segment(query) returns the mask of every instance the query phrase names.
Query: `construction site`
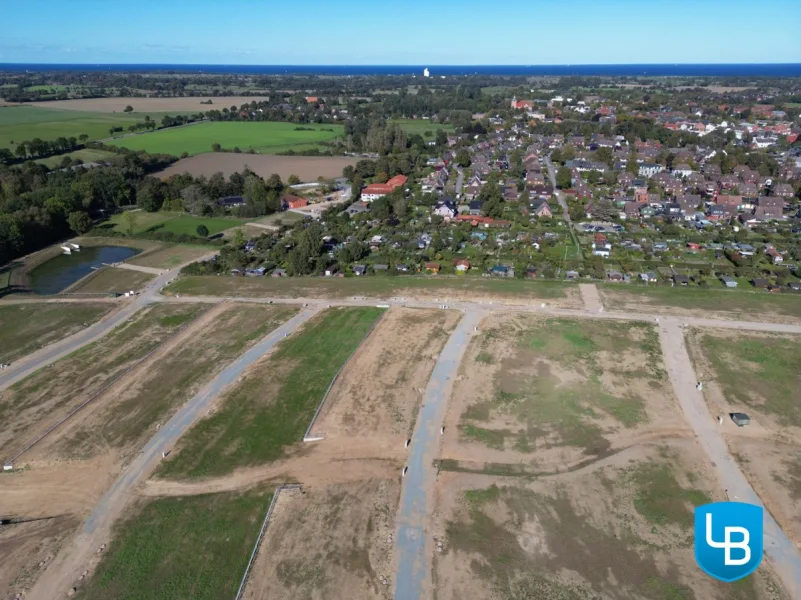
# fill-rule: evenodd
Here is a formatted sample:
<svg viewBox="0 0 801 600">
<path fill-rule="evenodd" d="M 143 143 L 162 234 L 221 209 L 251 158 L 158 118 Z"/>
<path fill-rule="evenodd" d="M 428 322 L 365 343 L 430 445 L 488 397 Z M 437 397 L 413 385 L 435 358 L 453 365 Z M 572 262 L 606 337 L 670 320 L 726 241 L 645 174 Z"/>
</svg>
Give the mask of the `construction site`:
<svg viewBox="0 0 801 600">
<path fill-rule="evenodd" d="M 0 449 L 5 466 L 0 479 L 0 596 L 27 600 L 141 598 L 324 599 L 594 598 L 790 600 L 801 597 L 801 521 L 795 508 L 801 496 L 801 418 L 795 397 L 801 384 L 797 348 L 801 324 L 790 318 L 757 322 L 660 311 L 658 306 L 631 312 L 609 307 L 594 284 L 583 284 L 553 301 L 493 295 L 489 286 L 457 293 L 407 290 L 403 295 L 273 296 L 217 290 L 214 296 L 174 293 L 168 284 L 177 274 L 167 270 L 131 296 L 104 300 L 0 300 L 0 325 L 24 315 L 52 327 L 16 328 L 3 339 L 3 348 L 22 347 L 0 374 Z M 694 562 L 692 536 L 693 508 L 701 504 L 734 498 L 766 506 L 765 558 L 757 572 L 732 585 L 706 577 Z M 740 428 L 728 414 L 745 413 L 751 422 Z"/>
</svg>

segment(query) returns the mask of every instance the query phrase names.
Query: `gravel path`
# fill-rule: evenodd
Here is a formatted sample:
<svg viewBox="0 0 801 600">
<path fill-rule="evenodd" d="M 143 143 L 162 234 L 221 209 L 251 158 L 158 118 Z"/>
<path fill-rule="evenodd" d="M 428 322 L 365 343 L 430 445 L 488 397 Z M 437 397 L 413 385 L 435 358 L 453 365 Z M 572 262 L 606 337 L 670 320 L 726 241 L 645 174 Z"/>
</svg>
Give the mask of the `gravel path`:
<svg viewBox="0 0 801 600">
<path fill-rule="evenodd" d="M 433 510 L 436 473 L 434 462 L 438 454 L 440 435 L 447 401 L 463 354 L 469 342 L 470 334 L 479 323 L 484 313 L 474 310 L 466 314 L 450 337 L 436 363 L 423 397 L 423 401 L 412 438 L 408 463 L 397 519 L 398 531 L 396 538 L 397 562 L 395 600 L 415 600 L 424 597 L 424 590 L 430 586 L 431 562 L 433 547 L 426 535 L 426 521 Z"/>
<path fill-rule="evenodd" d="M 125 469 L 122 475 L 102 497 L 84 524 L 82 531 L 73 540 L 70 548 L 63 548 L 26 597 L 29 600 L 52 600 L 65 594 L 73 585 L 101 544 L 109 542 L 112 524 L 123 512 L 131 497 L 133 488 L 148 477 L 161 458 L 162 452 L 169 451 L 194 422 L 207 412 L 216 398 L 239 378 L 247 368 L 268 352 L 288 334 L 292 332 L 316 314 L 318 308 L 307 308 L 272 332 L 228 366 L 179 410 L 156 434 L 145 446 L 141 452 Z"/>
<path fill-rule="evenodd" d="M 710 413 L 702 392 L 696 389 L 697 379 L 685 343 L 684 333 L 679 322 L 671 319 L 665 319 L 660 325 L 660 339 L 666 367 L 681 406 L 687 420 L 694 430 L 700 444 L 715 468 L 721 485 L 727 492 L 729 499 L 763 506 L 759 497 L 750 485 L 730 453 L 716 420 Z M 801 598 L 801 554 L 780 528 L 766 508 L 764 514 L 764 549 L 791 598 Z"/>
</svg>

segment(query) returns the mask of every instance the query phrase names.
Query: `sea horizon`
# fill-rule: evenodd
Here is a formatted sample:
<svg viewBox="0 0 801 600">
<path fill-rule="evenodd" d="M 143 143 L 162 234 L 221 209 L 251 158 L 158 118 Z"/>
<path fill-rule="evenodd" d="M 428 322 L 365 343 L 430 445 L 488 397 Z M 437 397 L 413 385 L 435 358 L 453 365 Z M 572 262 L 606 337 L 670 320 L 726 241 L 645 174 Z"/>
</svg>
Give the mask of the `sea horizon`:
<svg viewBox="0 0 801 600">
<path fill-rule="evenodd" d="M 107 63 L 0 63 L 0 72 L 105 71 L 137 72 L 164 71 L 187 73 L 280 75 L 285 74 L 312 75 L 410 75 L 423 76 L 424 69 L 428 69 L 431 77 L 479 75 L 492 76 L 568 76 L 675 77 L 686 76 L 727 77 L 739 76 L 766 77 L 801 77 L 801 63 L 731 63 L 635 64 L 520 65 L 253 65 L 231 64 Z"/>
</svg>

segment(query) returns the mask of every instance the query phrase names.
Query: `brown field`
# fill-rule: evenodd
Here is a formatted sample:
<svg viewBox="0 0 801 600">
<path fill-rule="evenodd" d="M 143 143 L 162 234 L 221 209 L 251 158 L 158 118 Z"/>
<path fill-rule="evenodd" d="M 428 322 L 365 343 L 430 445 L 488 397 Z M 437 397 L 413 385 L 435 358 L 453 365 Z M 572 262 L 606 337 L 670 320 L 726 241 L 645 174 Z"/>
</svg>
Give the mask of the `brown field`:
<svg viewBox="0 0 801 600">
<path fill-rule="evenodd" d="M 688 348 L 700 380 L 704 381 L 704 396 L 712 414 L 724 416 L 722 430 L 730 451 L 767 508 L 791 540 L 801 547 L 801 514 L 798 509 L 801 498 L 801 406 L 798 401 L 801 384 L 801 360 L 797 352 L 801 337 L 789 335 L 746 333 L 711 329 L 707 330 L 691 330 L 687 335 Z M 727 417 L 730 412 L 744 412 L 751 417 L 751 423 L 742 429 Z"/>
<path fill-rule="evenodd" d="M 303 492 L 281 492 L 247 585 L 244 597 L 248 600 L 325 598 L 347 600 L 390 599 L 392 595 L 395 513 L 400 494 L 400 485 L 398 479 L 368 479 L 347 484 L 305 487 Z M 390 578 L 388 585 L 381 582 L 381 576 Z"/>
<path fill-rule="evenodd" d="M 268 100 L 265 96 L 247 96 L 211 97 L 201 96 L 199 97 L 169 98 L 123 98 L 117 97 L 50 101 L 26 103 L 27 105 L 56 109 L 93 112 L 122 113 L 127 105 L 132 106 L 135 112 L 168 112 L 181 111 L 187 113 L 204 112 L 215 109 L 229 108 L 233 105 L 239 106 L 244 103 Z M 209 99 L 213 101 L 212 105 L 199 103 Z"/>
<path fill-rule="evenodd" d="M 357 436 L 361 439 L 377 436 L 384 438 L 389 435 L 397 438 L 398 445 L 411 435 L 420 401 L 436 360 L 449 336 L 461 317 L 459 312 L 404 308 L 392 308 L 383 317 L 381 322 L 348 363 L 331 392 L 314 428 L 326 433 L 327 440 L 348 440 Z"/>
<path fill-rule="evenodd" d="M 138 255 L 126 261 L 130 264 L 165 269 L 172 269 L 183 264 L 197 259 L 214 251 L 211 247 L 193 246 L 174 245 L 168 246 L 149 252 Z"/>
<path fill-rule="evenodd" d="M 697 568 L 692 549 L 693 506 L 725 498 L 712 469 L 685 422 L 665 372 L 656 329 L 649 324 L 614 324 L 590 320 L 548 319 L 527 315 L 504 314 L 487 317 L 468 349 L 449 403 L 431 535 L 436 542 L 433 581 L 438 600 L 469 598 L 650 599 L 743 600 L 785 598 L 769 565 L 735 587 L 716 583 Z"/>
<path fill-rule="evenodd" d="M 202 175 L 209 176 L 220 171 L 227 177 L 236 172 L 240 172 L 247 166 L 255 173 L 265 178 L 277 173 L 285 182 L 292 173 L 296 175 L 304 182 L 315 182 L 318 177 L 329 178 L 341 177 L 343 168 L 356 163 L 356 159 L 345 157 L 313 157 L 239 154 L 231 153 L 209 153 L 182 159 L 154 175 L 164 178 L 188 172 L 196 177 Z"/>
</svg>

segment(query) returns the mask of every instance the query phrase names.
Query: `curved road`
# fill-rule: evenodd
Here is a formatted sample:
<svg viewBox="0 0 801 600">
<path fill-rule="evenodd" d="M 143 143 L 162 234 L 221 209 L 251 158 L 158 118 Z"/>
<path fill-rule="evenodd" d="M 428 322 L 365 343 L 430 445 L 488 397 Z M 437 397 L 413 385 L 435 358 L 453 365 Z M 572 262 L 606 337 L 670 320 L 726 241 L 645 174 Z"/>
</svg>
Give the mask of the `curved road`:
<svg viewBox="0 0 801 600">
<path fill-rule="evenodd" d="M 49 600 L 62 597 L 75 583 L 100 545 L 108 542 L 111 524 L 121 515 L 131 496 L 131 490 L 151 473 L 160 460 L 162 452 L 169 451 L 194 422 L 209 410 L 215 398 L 238 379 L 246 369 L 272 349 L 275 345 L 316 314 L 320 310 L 316 307 L 304 310 L 269 334 L 223 370 L 179 410 L 149 441 L 138 456 L 129 463 L 121 476 L 102 497 L 84 524 L 82 531 L 73 540 L 70 547 L 62 549 L 57 555 L 53 564 L 44 572 L 26 597 L 30 600 Z"/>
</svg>

